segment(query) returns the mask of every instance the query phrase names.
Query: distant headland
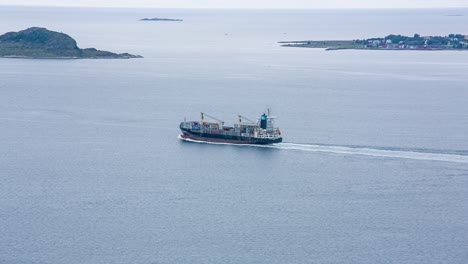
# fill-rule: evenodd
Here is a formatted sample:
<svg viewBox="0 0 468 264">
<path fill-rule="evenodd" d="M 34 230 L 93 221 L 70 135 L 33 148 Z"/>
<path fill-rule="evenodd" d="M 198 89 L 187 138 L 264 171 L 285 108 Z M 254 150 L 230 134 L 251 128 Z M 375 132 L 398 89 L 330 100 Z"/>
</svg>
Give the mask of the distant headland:
<svg viewBox="0 0 468 264">
<path fill-rule="evenodd" d="M 397 35 L 389 35 L 383 38 L 377 38 L 349 40 L 311 41 L 313 40 L 301 41 L 283 41 L 279 42 L 282 46 L 287 47 L 318 48 L 329 50 L 352 49 L 377 50 L 468 50 L 468 35 L 456 34 L 451 34 L 445 37 L 439 36 L 422 36 L 416 34 L 412 37 Z"/>
<path fill-rule="evenodd" d="M 183 21 L 182 19 L 178 19 L 162 18 L 142 18 L 144 19 L 140 19 L 140 21 L 172 21 L 179 22 Z"/>
<path fill-rule="evenodd" d="M 92 48 L 81 49 L 77 45 L 76 41 L 67 34 L 51 31 L 45 28 L 35 27 L 16 32 L 9 32 L 0 36 L 0 57 L 9 58 L 64 59 L 82 59 L 86 58 L 93 59 L 118 59 L 141 58 L 143 56 L 126 53 L 117 54 L 107 51 L 103 51 Z"/>
</svg>

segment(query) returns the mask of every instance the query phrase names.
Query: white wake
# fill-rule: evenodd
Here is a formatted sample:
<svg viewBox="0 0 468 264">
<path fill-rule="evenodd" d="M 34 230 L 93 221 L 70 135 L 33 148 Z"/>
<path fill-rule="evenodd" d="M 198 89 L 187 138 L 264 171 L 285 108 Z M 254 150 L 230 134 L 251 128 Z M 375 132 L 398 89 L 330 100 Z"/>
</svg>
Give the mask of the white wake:
<svg viewBox="0 0 468 264">
<path fill-rule="evenodd" d="M 387 150 L 374 148 L 360 147 L 333 146 L 323 145 L 303 144 L 287 143 L 279 143 L 270 147 L 282 149 L 296 150 L 314 152 L 323 152 L 350 155 L 360 155 L 380 157 L 411 159 L 420 160 L 441 161 L 463 163 L 468 163 L 468 155 L 452 154 L 444 153 L 426 152 L 407 150 Z"/>
<path fill-rule="evenodd" d="M 436 161 L 463 163 L 468 163 L 468 155 L 447 153 L 441 153 L 417 150 L 395 150 L 364 147 L 336 146 L 311 144 L 284 143 L 280 143 L 269 145 L 240 145 L 228 143 L 217 143 L 200 141 L 189 139 L 184 139 L 179 136 L 179 138 L 186 141 L 219 145 L 230 145 L 277 149 L 284 150 L 292 150 L 310 152 L 318 152 L 339 154 L 348 155 L 358 155 L 380 157 L 396 158 L 417 160 Z"/>
</svg>

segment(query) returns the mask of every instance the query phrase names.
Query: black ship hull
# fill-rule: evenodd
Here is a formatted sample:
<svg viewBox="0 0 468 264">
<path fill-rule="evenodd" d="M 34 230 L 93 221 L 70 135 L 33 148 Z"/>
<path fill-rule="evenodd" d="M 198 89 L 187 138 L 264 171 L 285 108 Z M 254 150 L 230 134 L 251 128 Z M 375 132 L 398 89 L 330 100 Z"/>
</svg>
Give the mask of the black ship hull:
<svg viewBox="0 0 468 264">
<path fill-rule="evenodd" d="M 182 133 L 181 137 L 184 139 L 190 139 L 200 141 L 220 143 L 244 144 L 250 144 L 265 145 L 282 142 L 282 137 L 276 138 L 262 138 L 248 137 L 229 135 L 218 134 L 206 133 L 202 133 L 195 131 L 189 129 L 181 128 Z"/>
</svg>

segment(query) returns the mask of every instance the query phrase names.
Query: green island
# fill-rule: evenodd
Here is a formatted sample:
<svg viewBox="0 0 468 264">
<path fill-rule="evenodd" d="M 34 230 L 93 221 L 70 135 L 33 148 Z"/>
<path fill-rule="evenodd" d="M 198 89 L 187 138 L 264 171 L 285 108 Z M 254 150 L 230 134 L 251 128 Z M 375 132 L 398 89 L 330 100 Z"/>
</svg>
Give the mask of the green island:
<svg viewBox="0 0 468 264">
<path fill-rule="evenodd" d="M 301 41 L 283 41 L 279 42 L 282 46 L 287 47 L 318 48 L 329 50 L 354 49 L 375 50 L 468 50 L 468 35 L 456 34 L 451 34 L 445 37 L 439 36 L 421 36 L 416 33 L 413 37 L 398 35 L 391 35 L 381 38 L 376 38 L 349 40 L 329 40 L 315 41 L 311 40 Z"/>
<path fill-rule="evenodd" d="M 67 34 L 51 31 L 45 28 L 35 27 L 16 32 L 9 32 L 0 36 L 0 57 L 7 58 L 24 58 L 47 59 L 119 59 L 142 58 L 142 56 L 125 53 L 119 54 L 107 51 L 103 51 L 92 48 L 88 48 L 82 49 L 77 46 L 77 42 Z"/>
</svg>

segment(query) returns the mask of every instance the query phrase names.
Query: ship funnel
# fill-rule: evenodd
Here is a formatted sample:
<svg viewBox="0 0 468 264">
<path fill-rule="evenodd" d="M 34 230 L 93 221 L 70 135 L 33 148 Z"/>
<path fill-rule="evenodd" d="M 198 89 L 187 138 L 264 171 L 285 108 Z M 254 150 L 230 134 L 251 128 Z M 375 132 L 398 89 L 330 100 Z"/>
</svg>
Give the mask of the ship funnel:
<svg viewBox="0 0 468 264">
<path fill-rule="evenodd" d="M 264 113 L 263 113 L 260 119 L 260 125 L 262 129 L 267 129 L 267 120 L 268 118 L 266 114 Z"/>
</svg>

